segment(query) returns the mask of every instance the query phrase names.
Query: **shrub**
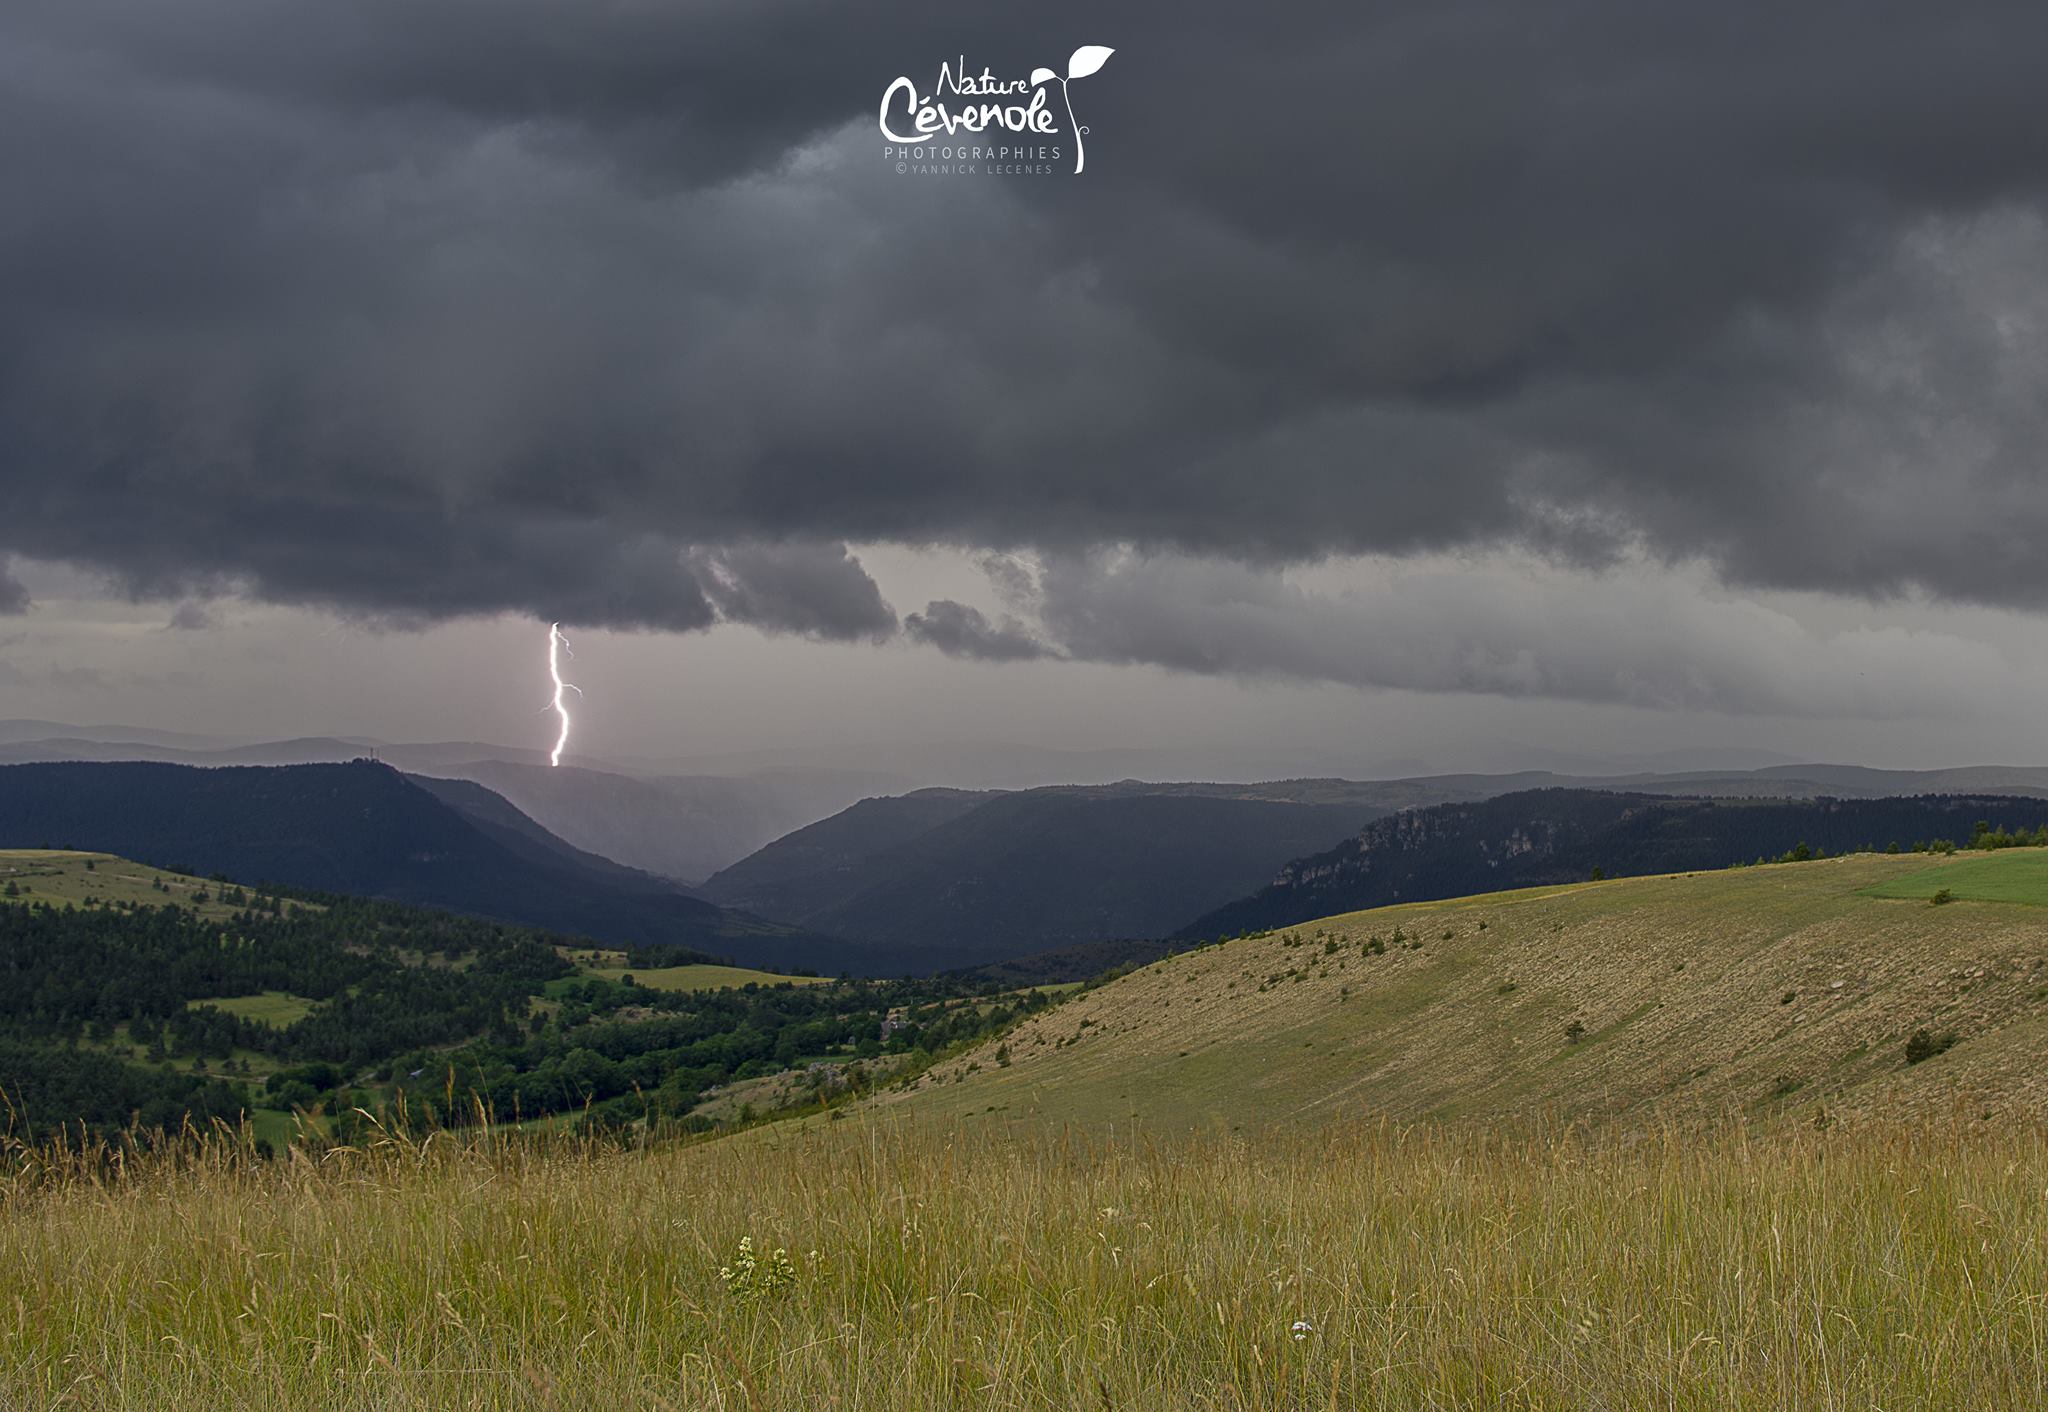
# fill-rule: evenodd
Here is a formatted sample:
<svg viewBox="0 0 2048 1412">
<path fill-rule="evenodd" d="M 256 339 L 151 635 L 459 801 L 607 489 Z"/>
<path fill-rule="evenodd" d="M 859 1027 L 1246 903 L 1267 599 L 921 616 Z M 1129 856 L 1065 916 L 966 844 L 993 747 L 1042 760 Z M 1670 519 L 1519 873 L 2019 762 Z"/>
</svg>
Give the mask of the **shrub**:
<svg viewBox="0 0 2048 1412">
<path fill-rule="evenodd" d="M 1951 888 L 1941 888 L 1930 897 L 1930 905 L 1940 906 L 1948 904 L 1955 900 Z"/>
<path fill-rule="evenodd" d="M 1565 1037 L 1568 1044 L 1577 1044 L 1585 1036 L 1586 1028 L 1580 1020 L 1574 1019 L 1565 1028 Z"/>
<path fill-rule="evenodd" d="M 1959 1037 L 1951 1031 L 1937 1036 L 1925 1028 L 1914 1031 L 1908 1038 L 1905 1047 L 1905 1055 L 1908 1065 L 1917 1064 L 1945 1052 L 1957 1043 Z"/>
</svg>

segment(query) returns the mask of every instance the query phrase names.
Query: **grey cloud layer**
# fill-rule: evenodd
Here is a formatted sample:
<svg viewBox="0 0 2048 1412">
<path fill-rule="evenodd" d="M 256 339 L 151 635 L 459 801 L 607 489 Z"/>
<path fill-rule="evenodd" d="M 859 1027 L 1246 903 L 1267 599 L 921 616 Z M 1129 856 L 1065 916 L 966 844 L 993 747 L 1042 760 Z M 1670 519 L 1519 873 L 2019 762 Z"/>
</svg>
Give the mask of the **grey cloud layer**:
<svg viewBox="0 0 2048 1412">
<path fill-rule="evenodd" d="M 998 627 L 974 607 L 943 599 L 905 620 L 913 636 L 953 656 L 994 661 L 1054 656 L 1077 661 L 1153 665 L 1187 673 L 1631 705 L 1658 710 L 1878 719 L 1965 713 L 1985 691 L 2030 696 L 2045 683 L 1986 643 L 1948 632 L 1888 626 L 1826 632 L 1752 599 L 1712 593 L 1697 569 L 1672 573 L 1635 561 L 1593 575 L 1510 561 L 1414 564 L 1336 587 L 1305 585 L 1278 571 L 1222 561 L 1100 552 L 1053 556 L 1027 580 L 1005 573 L 997 587 L 1019 614 Z"/>
<path fill-rule="evenodd" d="M 108 569 L 134 592 L 175 598 L 225 586 L 402 621 L 507 610 L 582 623 L 689 629 L 723 618 L 822 637 L 885 636 L 896 618 L 843 541 L 896 540 L 1074 552 L 1110 542 L 1255 562 L 1515 543 L 1576 561 L 1701 556 L 1731 581 L 2030 605 L 2048 601 L 2040 375 L 2047 358 L 2048 12 L 2023 4 L 1649 7 L 1612 0 L 1323 6 L 837 4 L 768 0 L 671 7 L 419 0 L 280 6 L 255 0 L 32 0 L 0 14 L 0 164 L 11 186 L 0 235 L 0 549 Z M 882 162 L 872 111 L 885 83 L 956 55 L 1020 74 L 1088 42 L 1118 49 L 1086 89 L 1090 171 L 1081 179 L 918 181 Z M 1046 650 L 1028 632 L 940 609 L 906 625 L 929 642 L 1000 657 Z"/>
</svg>

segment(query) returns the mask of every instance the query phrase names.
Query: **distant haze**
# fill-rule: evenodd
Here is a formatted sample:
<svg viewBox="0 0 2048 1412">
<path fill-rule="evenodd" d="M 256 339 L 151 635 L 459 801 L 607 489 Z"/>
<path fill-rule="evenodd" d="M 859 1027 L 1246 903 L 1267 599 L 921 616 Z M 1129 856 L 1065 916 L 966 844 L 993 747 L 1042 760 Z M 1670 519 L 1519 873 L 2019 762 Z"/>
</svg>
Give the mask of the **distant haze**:
<svg viewBox="0 0 2048 1412">
<path fill-rule="evenodd" d="M 1846 677 L 1855 689 L 1830 712 L 1746 712 L 1366 687 L 1068 662 L 975 663 L 902 645 L 824 644 L 727 627 L 690 635 L 577 633 L 578 716 L 569 761 L 672 773 L 737 774 L 789 766 L 860 771 L 973 788 L 1148 778 L 1248 780 L 1303 775 L 1378 777 L 1470 770 L 1551 769 L 1568 772 L 1747 767 L 1788 760 L 1840 761 L 1903 768 L 2048 761 L 2036 703 L 2048 699 L 2048 635 L 2024 613 L 1927 607 L 1887 610 L 1901 641 Z M 185 735 L 188 748 L 319 735 L 399 742 L 472 741 L 505 758 L 541 759 L 552 740 L 542 624 L 514 619 L 463 621 L 416 631 L 373 630 L 311 610 L 224 601 L 206 629 L 166 629 L 161 608 L 98 595 L 73 572 L 42 569 L 29 579 L 51 585 L 32 612 L 0 625 L 0 717 L 37 717 L 61 724 L 142 726 Z M 1860 609 L 1820 604 L 1825 622 L 1854 624 Z M 1820 682 L 1821 665 L 1784 668 L 1789 682 Z M 1969 670 L 1929 671 L 1924 663 L 1967 657 Z"/>
</svg>

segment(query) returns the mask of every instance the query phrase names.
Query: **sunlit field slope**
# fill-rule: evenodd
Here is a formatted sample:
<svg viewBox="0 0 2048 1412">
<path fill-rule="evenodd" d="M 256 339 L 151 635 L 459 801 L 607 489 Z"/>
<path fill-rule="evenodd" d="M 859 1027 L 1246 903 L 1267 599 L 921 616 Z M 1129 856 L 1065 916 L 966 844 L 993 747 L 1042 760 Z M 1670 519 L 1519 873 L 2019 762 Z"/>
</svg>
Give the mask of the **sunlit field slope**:
<svg viewBox="0 0 2048 1412">
<path fill-rule="evenodd" d="M 2042 908 L 2048 851 L 2016 849 L 1955 859 L 1873 856 L 1597 883 L 1356 913 L 1173 957 L 1085 995 L 1013 1032 L 1004 1044 L 946 1064 L 891 1101 L 909 1112 L 1003 1124 L 1136 1123 L 1149 1128 L 1264 1128 L 1366 1117 L 1492 1121 L 1513 1117 L 1609 1120 L 1710 1114 L 1823 1120 L 1852 1113 L 1919 1115 L 1959 1110 L 1993 1122 L 2048 1112 L 2048 908 Z"/>
<path fill-rule="evenodd" d="M 240 908 L 222 900 L 220 884 L 130 861 L 110 854 L 68 850 L 0 849 L 0 899 L 25 903 L 46 902 L 59 908 L 65 905 L 157 906 L 174 903 L 210 919 L 225 920 Z M 16 891 L 5 892 L 10 882 Z"/>
</svg>

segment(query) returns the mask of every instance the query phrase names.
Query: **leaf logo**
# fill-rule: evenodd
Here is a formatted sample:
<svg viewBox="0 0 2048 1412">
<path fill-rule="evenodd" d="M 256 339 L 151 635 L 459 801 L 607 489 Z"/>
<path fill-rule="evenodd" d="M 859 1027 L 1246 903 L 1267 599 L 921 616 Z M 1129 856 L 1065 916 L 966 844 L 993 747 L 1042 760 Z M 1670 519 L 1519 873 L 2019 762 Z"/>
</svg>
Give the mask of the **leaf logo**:
<svg viewBox="0 0 2048 1412">
<path fill-rule="evenodd" d="M 1085 164 L 1085 151 L 1081 136 L 1085 131 L 1074 118 L 1068 84 L 1072 81 L 1098 72 L 1115 51 L 1110 46 L 1084 45 L 1074 51 L 1069 60 L 1067 74 L 1063 77 L 1048 68 L 1036 68 L 1029 79 L 1034 89 L 1049 81 L 1058 81 L 1061 86 L 1076 146 L 1075 174 L 1081 173 Z"/>
</svg>

